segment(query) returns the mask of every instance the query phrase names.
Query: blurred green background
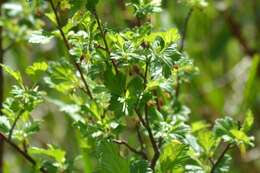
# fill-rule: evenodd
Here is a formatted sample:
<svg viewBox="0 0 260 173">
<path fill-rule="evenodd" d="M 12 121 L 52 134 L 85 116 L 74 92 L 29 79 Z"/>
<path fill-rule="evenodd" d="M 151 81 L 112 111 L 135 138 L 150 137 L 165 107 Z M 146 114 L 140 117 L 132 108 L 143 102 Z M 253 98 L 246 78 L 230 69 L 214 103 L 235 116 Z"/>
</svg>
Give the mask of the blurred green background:
<svg viewBox="0 0 260 173">
<path fill-rule="evenodd" d="M 232 168 L 232 173 L 256 173 L 260 172 L 260 120 L 259 116 L 260 110 L 260 73 L 259 66 L 255 77 L 253 74 L 253 60 L 255 55 L 260 52 L 260 0 L 209 0 L 207 8 L 201 9 L 194 9 L 189 19 L 185 41 L 184 50 L 200 69 L 200 74 L 194 78 L 192 82 L 181 88 L 181 98 L 191 110 L 191 121 L 199 120 L 203 119 L 212 123 L 217 118 L 226 115 L 232 116 L 238 119 L 242 119 L 245 112 L 245 107 L 251 108 L 255 116 L 255 124 L 252 133 L 256 139 L 256 147 L 252 149 L 246 155 L 241 156 L 238 150 L 233 150 L 234 158 Z M 26 66 L 30 65 L 35 61 L 43 61 L 55 60 L 64 55 L 64 48 L 63 43 L 58 40 L 54 40 L 49 44 L 43 46 L 28 44 L 28 37 L 31 33 L 31 31 L 36 30 L 43 26 L 47 29 L 52 27 L 44 16 L 49 7 L 43 4 L 39 8 L 35 8 L 36 4 L 30 4 L 24 0 L 10 0 L 2 5 L 2 14 L 0 23 L 3 28 L 3 34 L 2 42 L 4 50 L 4 63 L 11 66 L 15 69 L 19 70 L 23 73 Z M 44 122 L 40 133 L 33 137 L 31 142 L 36 145 L 43 145 L 46 143 L 50 143 L 62 146 L 68 152 L 68 156 L 74 157 L 78 150 L 75 144 L 75 133 L 71 126 L 69 118 L 59 111 L 58 107 L 52 103 L 47 101 L 35 110 L 34 115 L 43 118 Z M 152 16 L 152 22 L 155 30 L 165 30 L 176 26 L 182 34 L 183 31 L 185 19 L 192 8 L 178 0 L 162 0 L 163 7 L 163 11 L 159 14 Z M 125 0 L 100 0 L 98 7 L 98 11 L 103 22 L 110 28 L 114 30 L 121 30 L 134 24 L 134 18 L 130 9 L 124 6 Z M 7 145 L 4 158 L 6 167 L 6 172 L 27 172 L 30 166 L 28 163 L 14 153 Z M 4 86 L 4 93 L 6 97 L 14 81 L 6 75 Z M 48 91 L 49 99 L 61 97 L 52 91 Z M 64 22 L 71 15 L 65 10 L 62 15 Z M 40 87 L 44 90 L 45 85 L 42 80 Z M 26 80 L 30 84 L 30 78 Z"/>
</svg>

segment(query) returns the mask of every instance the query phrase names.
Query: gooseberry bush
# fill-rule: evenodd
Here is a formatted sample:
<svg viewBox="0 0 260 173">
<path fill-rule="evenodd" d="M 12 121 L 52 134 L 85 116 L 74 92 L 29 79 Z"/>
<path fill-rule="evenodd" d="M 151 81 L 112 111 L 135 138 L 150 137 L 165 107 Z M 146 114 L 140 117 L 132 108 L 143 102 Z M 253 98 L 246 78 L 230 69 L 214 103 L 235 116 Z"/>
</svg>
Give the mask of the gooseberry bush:
<svg viewBox="0 0 260 173">
<path fill-rule="evenodd" d="M 28 39 L 29 44 L 39 45 L 48 43 L 57 39 L 65 48 L 62 56 L 55 61 L 37 61 L 30 66 L 22 73 L 18 72 L 3 64 L 1 66 L 16 82 L 4 102 L 0 119 L 1 138 L 28 161 L 32 164 L 32 172 L 57 173 L 70 172 L 101 173 L 218 173 L 229 172 L 231 160 L 230 151 L 234 148 L 239 148 L 241 153 L 245 153 L 247 148 L 253 146 L 254 137 L 248 135 L 254 120 L 252 113 L 248 111 L 243 121 L 238 121 L 228 116 L 216 120 L 213 125 L 204 121 L 189 122 L 189 118 L 191 111 L 179 98 L 181 86 L 190 81 L 194 75 L 199 75 L 199 71 L 187 53 L 183 52 L 179 44 L 184 42 L 184 33 L 180 34 L 176 28 L 165 30 L 154 30 L 151 20 L 151 15 L 161 12 L 161 2 L 157 0 L 134 0 L 126 2 L 126 7 L 131 9 L 136 20 L 133 27 L 120 30 L 113 30 L 99 18 L 96 6 L 103 2 L 96 0 L 33 0 L 26 2 L 46 11 L 42 15 L 42 22 L 41 27 L 31 33 Z M 70 126 L 76 131 L 79 153 L 74 157 L 68 155 L 65 150 L 58 146 L 47 144 L 43 147 L 33 145 L 34 136 L 45 122 L 35 118 L 32 113 L 38 105 L 45 102 L 50 102 L 57 105 L 64 114 L 70 118 Z M 204 0 L 182 1 L 189 4 L 193 11 L 206 8 L 207 4 Z M 70 17 L 66 20 L 61 17 L 64 11 L 69 12 Z M 44 92 L 41 88 L 40 80 L 49 87 Z M 31 79 L 30 85 L 26 85 L 24 74 Z M 55 96 L 49 97 L 49 92 L 56 92 Z M 78 166 L 73 163 L 81 162 L 83 166 Z M 49 23 L 48 28 L 42 23 Z M 71 140 L 69 136 L 67 140 Z"/>
</svg>

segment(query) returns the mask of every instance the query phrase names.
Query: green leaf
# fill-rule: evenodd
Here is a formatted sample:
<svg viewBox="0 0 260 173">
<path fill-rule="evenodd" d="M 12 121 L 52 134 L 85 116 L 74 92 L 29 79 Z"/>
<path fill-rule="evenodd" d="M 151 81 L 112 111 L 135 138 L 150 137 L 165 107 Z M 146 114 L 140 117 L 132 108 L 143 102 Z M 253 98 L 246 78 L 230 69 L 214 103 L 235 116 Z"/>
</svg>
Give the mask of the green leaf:
<svg viewBox="0 0 260 173">
<path fill-rule="evenodd" d="M 103 141 L 99 144 L 98 149 L 98 156 L 99 160 L 98 165 L 98 173 L 130 173 L 130 165 L 127 159 L 120 156 L 118 148 L 113 144 L 109 142 Z"/>
<path fill-rule="evenodd" d="M 223 173 L 230 172 L 230 168 L 231 160 L 232 159 L 230 155 L 226 154 L 225 154 L 223 158 L 216 167 L 215 171 L 212 173 Z"/>
<path fill-rule="evenodd" d="M 214 131 L 216 135 L 216 137 L 222 138 L 227 141 L 232 141 L 234 140 L 231 133 L 230 132 L 231 129 L 237 129 L 238 131 L 238 127 L 239 128 L 237 123 L 235 123 L 235 121 L 230 117 L 226 117 L 222 119 L 218 119 L 215 121 L 214 130 Z"/>
<path fill-rule="evenodd" d="M 26 69 L 26 73 L 29 75 L 34 76 L 38 73 L 41 72 L 45 72 L 48 68 L 48 67 L 47 63 L 43 62 L 35 62 L 37 63 L 33 63 L 33 65 L 27 67 Z"/>
<path fill-rule="evenodd" d="M 176 140 L 173 140 L 173 141 L 165 145 L 159 159 L 161 167 L 161 171 L 164 172 L 168 172 L 175 171 L 173 170 L 181 167 L 185 167 L 185 166 L 187 162 L 190 158 L 188 154 L 189 148 L 188 146 Z"/>
<path fill-rule="evenodd" d="M 20 72 L 12 70 L 11 68 L 5 65 L 1 64 L 0 65 L 3 69 L 4 71 L 10 75 L 22 86 L 23 84 L 22 76 L 21 76 Z"/>
<path fill-rule="evenodd" d="M 58 91 L 63 93 L 67 93 L 73 89 L 80 86 L 80 82 L 77 77 L 73 69 L 74 69 L 72 65 L 64 59 L 59 62 L 53 62 L 49 64 L 49 68 L 47 72 L 49 75 L 49 76 L 45 78 L 45 82 L 52 88 L 56 89 Z"/>
<path fill-rule="evenodd" d="M 224 117 L 226 118 L 216 120 L 215 126 L 214 127 L 214 131 L 216 135 L 217 138 L 220 138 L 226 141 L 237 145 L 237 146 L 246 145 L 250 146 L 254 146 L 253 142 L 254 140 L 254 138 L 249 136 L 240 128 L 239 129 L 238 123 L 234 123 L 236 122 L 230 117 Z"/>
<path fill-rule="evenodd" d="M 54 159 L 55 163 L 54 161 L 53 165 L 59 168 L 65 167 L 64 166 L 66 160 L 65 157 L 65 151 L 64 151 L 60 149 L 54 148 L 51 144 L 50 146 L 49 144 L 47 149 L 45 149 L 34 147 L 29 148 L 28 152 L 29 152 L 30 156 L 31 155 L 46 156 L 52 158 L 50 159 Z"/>
<path fill-rule="evenodd" d="M 260 56 L 257 55 L 253 57 L 252 64 L 250 70 L 248 74 L 248 77 L 244 91 L 244 95 L 242 108 L 245 109 L 249 109 L 247 108 L 251 105 L 253 97 L 254 97 L 254 91 L 256 91 L 255 87 L 254 86 L 256 80 L 255 80 L 257 76 L 258 69 L 260 62 Z"/>
<path fill-rule="evenodd" d="M 13 97 L 13 98 L 18 100 L 21 107 L 27 111 L 30 112 L 38 105 L 43 102 L 43 97 L 45 94 L 45 92 L 39 91 L 39 87 L 38 86 L 34 86 L 36 87 L 30 89 L 21 87 L 16 85 L 12 87 L 11 93 Z"/>
<path fill-rule="evenodd" d="M 163 39 L 165 46 L 166 47 L 173 43 L 177 42 L 180 38 L 180 34 L 179 34 L 177 29 L 176 28 L 172 28 L 167 31 L 163 32 L 153 32 L 149 35 L 144 38 L 146 42 L 148 42 L 150 44 L 154 43 L 157 38 L 159 37 Z"/>
<path fill-rule="evenodd" d="M 191 125 L 192 129 L 192 133 L 194 133 L 198 132 L 202 130 L 204 130 L 210 127 L 210 124 L 209 124 L 202 120 L 203 121 L 197 121 L 192 123 Z"/>
<path fill-rule="evenodd" d="M 25 123 L 23 129 L 22 129 L 26 134 L 27 136 L 37 133 L 40 129 L 40 127 L 41 121 L 32 121 L 34 122 L 29 122 Z"/>
<path fill-rule="evenodd" d="M 0 116 L 0 131 L 4 133 L 10 132 L 9 131 L 11 127 L 11 125 L 7 117 L 3 116 Z"/>
<path fill-rule="evenodd" d="M 207 156 L 207 157 L 211 157 L 213 155 L 215 147 L 219 144 L 217 143 L 219 143 L 215 137 L 213 132 L 211 131 L 205 130 L 201 130 L 203 131 L 199 131 L 197 136 L 198 142 L 202 147 L 204 151 Z"/>
<path fill-rule="evenodd" d="M 247 132 L 252 128 L 254 121 L 254 116 L 252 112 L 252 111 L 249 110 L 246 114 L 246 116 L 242 126 L 242 131 Z"/>
<path fill-rule="evenodd" d="M 239 145 L 242 144 L 254 145 L 252 143 L 252 139 L 248 136 L 243 131 L 235 129 L 231 129 L 230 132 L 232 134 Z"/>
<path fill-rule="evenodd" d="M 50 42 L 50 41 L 53 37 L 53 36 L 46 32 L 40 31 L 35 31 L 33 32 L 32 32 L 30 36 L 28 41 L 31 43 L 42 44 L 46 44 Z"/>
<path fill-rule="evenodd" d="M 131 173 L 148 173 L 149 169 L 148 166 L 148 162 L 144 160 L 134 160 L 131 162 L 130 171 L 131 169 Z"/>
<path fill-rule="evenodd" d="M 183 1 L 193 8 L 197 8 L 202 9 L 208 6 L 208 4 L 207 0 L 180 0 Z"/>
<path fill-rule="evenodd" d="M 104 83 L 106 86 L 111 92 L 113 94 L 117 96 L 119 96 L 124 92 L 126 84 L 126 78 L 125 74 L 121 73 L 115 74 L 113 73 L 112 69 L 107 70 L 104 74 L 104 81 L 105 79 Z"/>
<path fill-rule="evenodd" d="M 161 0 L 153 0 L 149 1 L 137 0 L 132 0 L 132 2 L 131 3 L 127 3 L 127 6 L 131 6 L 133 7 L 135 11 L 134 15 L 138 17 L 139 18 L 145 18 L 145 17 L 154 13 L 162 12 L 161 11 Z"/>
</svg>

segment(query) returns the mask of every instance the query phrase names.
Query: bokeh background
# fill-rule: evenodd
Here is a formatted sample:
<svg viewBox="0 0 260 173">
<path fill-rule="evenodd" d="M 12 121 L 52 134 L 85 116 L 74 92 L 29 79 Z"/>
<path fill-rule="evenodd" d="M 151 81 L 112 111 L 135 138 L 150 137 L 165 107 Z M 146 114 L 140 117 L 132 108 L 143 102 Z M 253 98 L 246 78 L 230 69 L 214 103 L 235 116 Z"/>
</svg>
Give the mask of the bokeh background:
<svg viewBox="0 0 260 173">
<path fill-rule="evenodd" d="M 185 41 L 184 50 L 200 69 L 200 74 L 193 79 L 191 83 L 187 84 L 181 88 L 181 93 L 180 97 L 185 104 L 191 109 L 191 121 L 203 119 L 212 123 L 216 118 L 228 115 L 233 117 L 238 120 L 243 118 L 245 112 L 244 107 L 250 107 L 255 115 L 255 122 L 254 127 L 251 133 L 255 136 L 255 148 L 250 149 L 248 154 L 241 156 L 238 150 L 232 150 L 234 156 L 231 173 L 260 173 L 260 116 L 260 73 L 259 66 L 255 78 L 254 76 L 250 82 L 249 78 L 252 67 L 254 57 L 260 52 L 260 0 L 208 0 L 208 7 L 201 9 L 197 8 L 193 10 L 189 19 Z M 9 0 L 2 4 L 0 23 L 2 27 L 1 47 L 4 51 L 4 63 L 24 73 L 25 67 L 36 61 L 46 61 L 55 60 L 64 55 L 64 48 L 63 43 L 58 40 L 53 40 L 51 43 L 41 46 L 28 43 L 28 37 L 32 31 L 37 29 L 43 26 L 47 29 L 52 27 L 44 16 L 49 7 L 41 4 L 40 8 L 36 8 L 37 4 L 33 3 L 29 3 L 25 0 Z M 36 145 L 44 145 L 47 143 L 55 144 L 65 149 L 69 157 L 74 157 L 78 150 L 75 138 L 75 131 L 72 129 L 70 119 L 60 111 L 58 107 L 54 105 L 52 99 L 62 97 L 49 90 L 47 101 L 34 111 L 34 115 L 40 117 L 44 120 L 40 133 L 32 137 L 31 142 Z M 178 28 L 181 34 L 183 31 L 185 20 L 191 9 L 191 7 L 177 0 L 162 0 L 163 12 L 152 16 L 152 22 L 155 30 L 165 30 L 174 27 Z M 114 30 L 121 30 L 127 27 L 134 25 L 135 20 L 132 14 L 132 10 L 126 7 L 124 0 L 99 0 L 102 2 L 98 6 L 98 11 L 103 22 L 110 28 Z M 10 148 L 6 145 L 4 158 L 6 167 L 6 173 L 25 172 L 30 166 L 26 161 L 21 158 Z M 5 75 L 4 90 L 4 96 L 7 97 L 11 86 L 14 82 L 9 76 Z M 65 11 L 62 14 L 63 23 L 71 14 Z M 41 89 L 47 88 L 43 81 L 39 81 Z M 29 85 L 31 79 L 25 79 Z"/>
</svg>

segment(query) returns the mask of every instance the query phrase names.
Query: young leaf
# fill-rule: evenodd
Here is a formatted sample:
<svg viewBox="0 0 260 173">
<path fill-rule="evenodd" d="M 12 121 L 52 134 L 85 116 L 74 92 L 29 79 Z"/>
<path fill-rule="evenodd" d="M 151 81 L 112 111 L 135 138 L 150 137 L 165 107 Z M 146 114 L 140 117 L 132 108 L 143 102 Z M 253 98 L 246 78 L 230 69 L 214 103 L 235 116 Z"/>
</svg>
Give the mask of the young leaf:
<svg viewBox="0 0 260 173">
<path fill-rule="evenodd" d="M 26 69 L 26 73 L 29 75 L 34 76 L 38 73 L 46 71 L 48 68 L 48 67 L 47 63 L 43 62 L 37 62 L 32 65 L 27 67 Z"/>
<path fill-rule="evenodd" d="M 54 37 L 48 33 L 41 31 L 35 31 L 33 32 L 32 32 L 30 36 L 28 41 L 31 43 L 42 44 L 46 44 L 50 42 L 50 40 Z"/>
<path fill-rule="evenodd" d="M 241 129 L 243 130 L 241 131 L 247 132 L 252 128 L 254 121 L 254 117 L 252 111 L 248 111 L 246 114 L 246 116 Z"/>
<path fill-rule="evenodd" d="M 215 170 L 213 173 L 225 173 L 230 172 L 230 168 L 231 160 L 232 159 L 230 155 L 226 154 L 225 154 L 222 160 L 220 161 Z"/>
<path fill-rule="evenodd" d="M 4 133 L 10 132 L 9 131 L 11 127 L 11 125 L 7 117 L 3 116 L 0 116 L 0 131 Z"/>
<path fill-rule="evenodd" d="M 189 148 L 188 146 L 176 140 L 173 140 L 173 141 L 165 145 L 161 154 L 160 158 L 159 159 L 162 173 L 163 172 L 171 172 L 181 167 L 185 167 L 185 164 L 189 161 L 190 157 L 188 154 Z"/>
<path fill-rule="evenodd" d="M 130 165 L 127 159 L 122 157 L 119 153 L 117 147 L 113 144 L 109 142 L 103 141 L 99 144 L 98 149 L 98 156 L 99 160 L 98 167 L 98 172 L 101 173 L 130 173 Z"/>
<path fill-rule="evenodd" d="M 20 72 L 15 71 L 13 70 L 9 67 L 5 65 L 1 64 L 0 65 L 3 69 L 4 71 L 10 75 L 22 86 L 23 84 L 22 76 L 21 76 Z"/>
<path fill-rule="evenodd" d="M 52 145 L 48 145 L 48 147 L 49 148 L 45 149 L 34 147 L 29 148 L 28 152 L 32 155 L 45 156 L 46 156 L 54 160 L 54 161 L 53 165 L 59 168 L 63 168 L 65 163 L 65 151 L 62 151 L 64 150 L 54 148 Z"/>
<path fill-rule="evenodd" d="M 71 90 L 75 88 L 80 86 L 80 82 L 77 77 L 73 69 L 73 67 L 70 63 L 65 60 L 60 61 L 62 62 L 53 62 L 49 64 L 49 68 L 47 72 L 48 72 L 49 76 L 45 78 L 45 81 L 50 87 L 55 89 L 63 93 L 66 93 Z"/>
<path fill-rule="evenodd" d="M 248 74 L 248 77 L 244 91 L 244 95 L 242 108 L 247 109 L 251 103 L 252 101 L 253 96 L 253 92 L 255 89 L 254 90 L 255 79 L 257 75 L 258 69 L 260 62 L 260 56 L 256 55 L 256 57 L 255 55 L 252 61 L 252 64 Z"/>
</svg>

